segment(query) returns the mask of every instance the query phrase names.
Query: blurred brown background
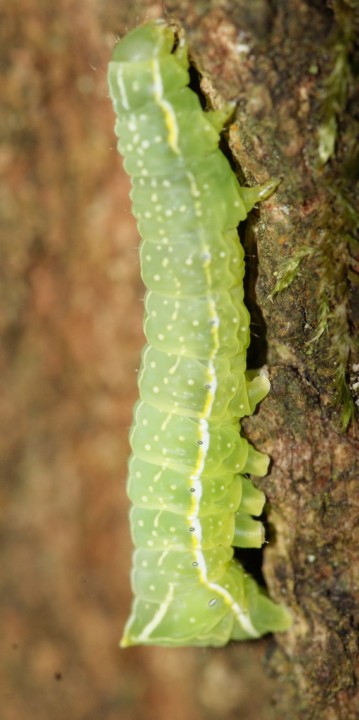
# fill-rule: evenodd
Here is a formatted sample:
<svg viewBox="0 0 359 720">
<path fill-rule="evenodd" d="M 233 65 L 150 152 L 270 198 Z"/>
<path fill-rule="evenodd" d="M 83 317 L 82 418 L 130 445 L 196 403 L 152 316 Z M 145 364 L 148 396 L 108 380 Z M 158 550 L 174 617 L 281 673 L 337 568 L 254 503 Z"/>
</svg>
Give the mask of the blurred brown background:
<svg viewBox="0 0 359 720">
<path fill-rule="evenodd" d="M 2 625 L 0 656 L 0 717 L 4 720 L 137 720 L 196 720 L 202 718 L 267 718 L 272 686 L 261 670 L 262 651 L 271 649 L 271 641 L 233 645 L 223 650 L 118 649 L 118 642 L 130 603 L 129 573 L 131 553 L 125 487 L 129 424 L 136 393 L 136 374 L 142 342 L 142 294 L 137 255 L 138 235 L 130 213 L 129 184 L 115 149 L 113 112 L 107 96 L 106 67 L 117 32 L 126 32 L 126 3 L 89 0 L 11 0 L 1 11 L 2 92 L 0 165 L 2 178 L 0 194 L 1 222 L 1 450 L 2 564 L 0 591 Z M 161 14 L 161 4 L 140 2 L 137 21 Z"/>
</svg>

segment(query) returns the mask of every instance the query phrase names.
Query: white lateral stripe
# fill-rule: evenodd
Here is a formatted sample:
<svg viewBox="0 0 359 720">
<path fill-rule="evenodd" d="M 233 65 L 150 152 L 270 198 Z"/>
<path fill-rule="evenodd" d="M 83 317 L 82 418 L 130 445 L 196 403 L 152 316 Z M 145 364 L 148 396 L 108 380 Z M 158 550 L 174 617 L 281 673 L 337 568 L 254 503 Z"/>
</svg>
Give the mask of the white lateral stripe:
<svg viewBox="0 0 359 720">
<path fill-rule="evenodd" d="M 230 607 L 236 618 L 239 623 L 247 633 L 253 637 L 259 637 L 259 633 L 257 631 L 254 627 L 247 613 L 244 612 L 237 602 L 236 603 L 231 594 L 224 588 L 220 586 L 215 583 L 208 582 L 208 578 L 206 577 L 207 582 L 209 587 L 222 596 Z"/>
<path fill-rule="evenodd" d="M 146 641 L 150 636 L 155 629 L 160 623 L 164 617 L 173 599 L 174 595 L 174 584 L 170 582 L 168 592 L 163 602 L 155 614 L 151 621 L 150 621 L 136 640 L 136 643 L 139 644 Z"/>
</svg>

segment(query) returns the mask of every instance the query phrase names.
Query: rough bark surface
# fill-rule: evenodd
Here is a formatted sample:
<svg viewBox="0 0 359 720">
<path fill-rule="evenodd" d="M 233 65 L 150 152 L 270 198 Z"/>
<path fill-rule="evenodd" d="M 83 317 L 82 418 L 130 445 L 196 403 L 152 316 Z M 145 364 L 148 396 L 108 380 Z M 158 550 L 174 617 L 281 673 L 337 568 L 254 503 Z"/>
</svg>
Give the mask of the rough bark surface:
<svg viewBox="0 0 359 720">
<path fill-rule="evenodd" d="M 308 345 L 320 317 L 323 276 L 338 285 L 338 304 L 329 308 L 332 316 L 347 314 L 354 326 L 358 304 L 355 277 L 346 275 L 348 238 L 337 201 L 337 184 L 359 157 L 351 149 L 356 124 L 354 87 L 347 83 L 347 102 L 338 105 L 339 132 L 335 158 L 318 170 L 318 133 L 326 81 L 333 65 L 344 12 L 356 23 L 355 3 L 306 0 L 171 1 L 165 4 L 144 0 L 134 3 L 93 0 L 14 0 L 1 10 L 0 25 L 3 75 L 0 171 L 4 178 L 0 195 L 2 246 L 1 277 L 3 354 L 1 360 L 1 422 L 3 571 L 0 583 L 0 600 L 4 624 L 0 652 L 2 719 L 99 720 L 203 720 L 353 720 L 359 716 L 358 673 L 358 431 L 354 422 L 346 434 L 341 433 L 333 379 L 347 341 L 336 333 L 337 360 L 333 355 L 333 338 L 327 330 L 317 343 Z M 292 608 L 295 623 L 290 633 L 255 643 L 234 644 L 222 650 L 116 649 L 121 627 L 128 611 L 130 547 L 124 486 L 132 405 L 136 397 L 135 373 L 142 341 L 142 293 L 135 247 L 139 243 L 129 209 L 128 186 L 115 151 L 112 109 L 107 97 L 106 68 L 115 37 L 151 17 L 172 16 L 186 28 L 195 64 L 202 73 L 202 91 L 215 106 L 229 99 L 237 100 L 237 121 L 226 137 L 240 174 L 251 184 L 279 174 L 284 179 L 275 196 L 252 215 L 244 237 L 248 256 L 248 301 L 253 317 L 252 366 L 268 363 L 273 391 L 246 425 L 248 437 L 273 458 L 271 473 L 261 484 L 268 497 L 269 544 L 264 555 L 264 573 L 269 592 Z M 269 300 L 282 261 L 304 245 L 314 247 L 288 290 Z M 355 202 L 355 167 L 348 200 Z M 349 61 L 355 67 L 355 43 L 350 46 Z"/>
<path fill-rule="evenodd" d="M 263 339 L 261 328 L 266 328 L 266 354 L 259 342 L 253 342 L 251 358 L 255 365 L 267 355 L 273 390 L 256 417 L 245 424 L 249 436 L 273 458 L 272 472 L 262 483 L 269 501 L 268 518 L 276 537 L 265 555 L 264 572 L 271 595 L 287 602 L 295 617 L 293 630 L 277 639 L 278 645 L 269 664 L 278 681 L 273 718 L 356 718 L 359 712 L 358 677 L 358 566 L 356 555 L 358 532 L 358 430 L 355 421 L 346 434 L 341 432 L 335 398 L 334 376 L 343 344 L 350 341 L 328 323 L 327 332 L 315 343 L 308 342 L 318 327 L 322 305 L 321 284 L 324 261 L 335 266 L 329 276 L 335 299 L 336 283 L 346 285 L 347 293 L 337 298 L 339 309 L 354 321 L 356 284 L 350 285 L 349 276 L 340 266 L 339 245 L 342 259 L 349 249 L 342 236 L 351 229 L 343 225 L 337 237 L 332 204 L 336 184 L 348 160 L 338 137 L 337 158 L 329 168 L 318 170 L 318 130 L 326 97 L 326 80 L 336 61 L 336 43 L 342 41 L 341 12 L 351 12 L 351 24 L 359 23 L 356 9 L 338 3 L 334 10 L 324 3 L 259 1 L 254 3 L 238 2 L 232 13 L 225 4 L 197 5 L 198 15 L 188 20 L 187 7 L 168 2 L 167 6 L 188 25 L 196 62 L 205 74 L 204 88 L 210 89 L 209 77 L 223 97 L 238 100 L 237 127 L 230 132 L 229 143 L 247 180 L 263 181 L 267 176 L 280 175 L 284 179 L 274 198 L 260 209 L 260 220 L 249 225 L 246 241 L 249 256 L 257 246 L 258 257 L 249 262 L 248 303 L 259 323 L 252 328 Z M 269 298 L 282 257 L 294 257 L 303 246 L 314 248 L 290 287 L 272 302 Z M 353 140 L 358 128 L 348 100 L 339 119 L 341 133 Z M 353 179 L 351 200 L 358 214 L 356 194 L 357 172 Z M 322 233 L 329 238 L 323 251 L 318 249 Z M 350 86 L 352 107 L 358 97 Z"/>
</svg>

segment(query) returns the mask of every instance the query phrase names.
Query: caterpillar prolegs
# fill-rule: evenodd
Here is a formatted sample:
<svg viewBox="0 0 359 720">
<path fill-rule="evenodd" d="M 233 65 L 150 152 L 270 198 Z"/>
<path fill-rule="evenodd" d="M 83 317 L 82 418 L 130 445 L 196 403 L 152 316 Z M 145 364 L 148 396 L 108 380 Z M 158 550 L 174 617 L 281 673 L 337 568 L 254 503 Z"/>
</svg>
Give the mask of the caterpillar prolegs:
<svg viewBox="0 0 359 720">
<path fill-rule="evenodd" d="M 261 515 L 265 497 L 245 475 L 265 476 L 269 457 L 255 450 L 239 433 L 239 418 L 251 414 L 270 388 L 268 378 L 261 372 L 251 379 L 246 372 L 246 349 L 249 343 L 249 314 L 243 302 L 244 259 L 236 228 L 256 202 L 269 196 L 277 183 L 273 180 L 255 188 L 241 188 L 226 158 L 218 147 L 219 135 L 226 113 L 202 111 L 198 96 L 188 87 L 189 79 L 186 41 L 162 21 L 148 23 L 130 33 L 116 45 L 109 67 L 109 89 L 117 117 L 115 130 L 126 171 L 131 175 L 133 210 L 142 239 L 140 251 L 142 277 L 146 286 L 144 327 L 147 343 L 143 351 L 139 379 L 140 400 L 136 404 L 130 438 L 132 454 L 129 465 L 128 494 L 132 502 L 131 525 L 134 548 L 132 583 L 135 600 L 121 643 L 122 647 L 138 644 L 220 646 L 232 639 L 254 638 L 268 632 L 286 630 L 291 622 L 287 611 L 270 600 L 234 558 L 234 547 L 260 547 L 264 540 L 263 525 L 253 517 Z"/>
</svg>

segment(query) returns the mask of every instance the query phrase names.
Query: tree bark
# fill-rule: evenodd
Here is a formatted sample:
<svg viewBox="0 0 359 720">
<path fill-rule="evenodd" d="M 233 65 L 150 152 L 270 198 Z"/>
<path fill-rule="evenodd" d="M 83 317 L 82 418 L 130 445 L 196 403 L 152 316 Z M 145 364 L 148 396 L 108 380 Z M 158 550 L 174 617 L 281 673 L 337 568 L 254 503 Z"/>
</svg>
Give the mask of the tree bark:
<svg viewBox="0 0 359 720">
<path fill-rule="evenodd" d="M 359 712 L 358 677 L 358 565 L 355 551 L 358 535 L 358 428 L 354 419 L 345 433 L 339 421 L 346 407 L 346 386 L 339 381 L 358 363 L 351 335 L 357 326 L 358 283 L 351 271 L 350 245 L 358 227 L 358 162 L 355 173 L 348 153 L 354 152 L 358 126 L 353 107 L 359 96 L 351 71 L 355 55 L 354 38 L 358 28 L 358 7 L 354 3 L 270 2 L 263 0 L 254 3 L 238 2 L 233 10 L 219 3 L 194 4 L 167 2 L 167 9 L 186 26 L 194 61 L 204 75 L 202 86 L 216 107 L 218 96 L 237 101 L 237 124 L 229 131 L 229 145 L 247 182 L 261 182 L 269 176 L 282 176 L 282 183 L 275 195 L 249 220 L 245 242 L 249 258 L 247 302 L 254 318 L 250 360 L 254 366 L 267 361 L 273 389 L 256 416 L 244 425 L 249 437 L 273 459 L 270 475 L 260 483 L 268 497 L 268 520 L 275 534 L 265 553 L 264 572 L 270 595 L 287 604 L 295 616 L 292 631 L 277 638 L 277 647 L 268 664 L 278 681 L 273 718 L 356 718 Z M 298 272 L 289 273 L 291 284 L 272 300 L 270 296 L 287 258 L 298 264 Z M 331 127 L 333 132 L 328 153 L 321 140 Z"/>
</svg>

